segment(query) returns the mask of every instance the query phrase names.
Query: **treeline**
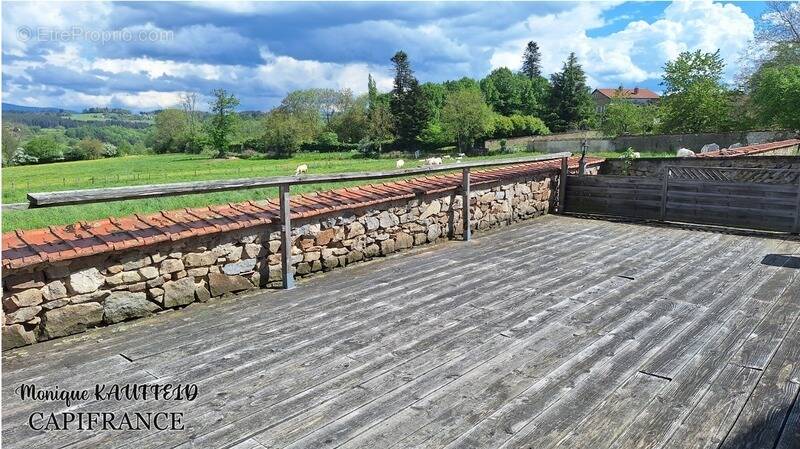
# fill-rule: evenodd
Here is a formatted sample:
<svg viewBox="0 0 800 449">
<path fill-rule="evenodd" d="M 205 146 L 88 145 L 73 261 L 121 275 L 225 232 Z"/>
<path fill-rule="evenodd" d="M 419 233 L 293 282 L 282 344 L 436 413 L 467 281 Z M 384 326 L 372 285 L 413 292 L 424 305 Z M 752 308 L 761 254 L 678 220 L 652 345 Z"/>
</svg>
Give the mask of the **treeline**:
<svg viewBox="0 0 800 449">
<path fill-rule="evenodd" d="M 321 151 L 359 150 L 365 153 L 377 153 L 392 150 L 430 150 L 455 144 L 464 153 L 481 149 L 482 139 L 542 134 L 584 126 L 592 126 L 594 107 L 584 73 L 574 54 L 570 55 L 560 72 L 547 79 L 541 75 L 540 54 L 536 43 L 530 42 L 523 56 L 523 68 L 519 73 L 500 67 L 481 80 L 466 77 L 441 83 L 420 83 L 415 77 L 407 55 L 400 50 L 391 58 L 395 73 L 393 89 L 389 92 L 379 92 L 372 76 L 367 77 L 367 94 L 355 95 L 348 89 L 309 89 L 290 92 L 279 105 L 264 115 L 236 113 L 224 105 L 239 101 L 224 91 L 215 91 L 210 114 L 200 115 L 195 108 L 196 97 L 183 99 L 180 108 L 164 110 L 155 116 L 154 148 L 156 152 L 199 152 L 210 147 L 219 155 L 232 150 L 240 154 L 265 153 L 277 156 L 287 156 L 298 150 Z"/>
<path fill-rule="evenodd" d="M 152 142 L 152 129 L 136 129 L 114 125 L 99 125 L 82 122 L 81 126 L 73 128 L 59 128 L 43 129 L 5 120 L 2 127 L 2 153 L 4 165 L 21 165 L 64 161 L 94 159 L 124 155 L 149 153 Z"/>
<path fill-rule="evenodd" d="M 32 127 L 47 128 L 55 128 L 59 127 L 68 128 L 75 128 L 88 125 L 99 126 L 117 126 L 138 129 L 143 129 L 148 128 L 150 124 L 144 121 L 122 120 L 111 119 L 105 120 L 75 120 L 63 114 L 54 112 L 3 112 L 3 121 L 16 123 Z"/>
</svg>

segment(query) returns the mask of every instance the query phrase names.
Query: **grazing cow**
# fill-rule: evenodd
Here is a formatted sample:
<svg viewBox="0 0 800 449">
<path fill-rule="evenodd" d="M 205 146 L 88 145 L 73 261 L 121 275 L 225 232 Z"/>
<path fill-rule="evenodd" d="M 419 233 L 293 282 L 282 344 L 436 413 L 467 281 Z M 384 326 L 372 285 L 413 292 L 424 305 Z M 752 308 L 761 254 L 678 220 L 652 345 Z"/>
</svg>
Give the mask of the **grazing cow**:
<svg viewBox="0 0 800 449">
<path fill-rule="evenodd" d="M 442 165 L 442 159 L 437 157 L 432 157 L 427 159 L 426 160 L 426 164 L 429 165 L 433 166 L 434 165 Z"/>
<path fill-rule="evenodd" d="M 684 148 L 680 148 L 677 153 L 677 157 L 696 157 L 696 154 L 691 150 Z"/>
<path fill-rule="evenodd" d="M 404 160 L 401 159 L 396 161 L 396 169 L 401 169 L 404 165 L 405 164 Z"/>
<path fill-rule="evenodd" d="M 296 168 L 295 175 L 296 176 L 307 173 L 308 169 L 308 165 L 306 164 L 301 164 Z"/>
<path fill-rule="evenodd" d="M 635 158 L 640 158 L 641 156 L 640 152 L 633 152 L 632 156 L 635 160 Z"/>
</svg>

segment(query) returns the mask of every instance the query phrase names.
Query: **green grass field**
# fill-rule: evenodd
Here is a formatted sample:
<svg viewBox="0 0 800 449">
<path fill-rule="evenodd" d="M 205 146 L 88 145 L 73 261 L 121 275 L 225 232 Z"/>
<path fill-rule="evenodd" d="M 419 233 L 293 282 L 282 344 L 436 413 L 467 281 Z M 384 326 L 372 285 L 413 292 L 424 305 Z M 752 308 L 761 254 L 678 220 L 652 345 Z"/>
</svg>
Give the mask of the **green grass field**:
<svg viewBox="0 0 800 449">
<path fill-rule="evenodd" d="M 299 164 L 309 164 L 309 174 L 386 170 L 395 168 L 395 158 L 363 158 L 354 153 L 299 153 L 289 159 L 214 159 L 200 155 L 179 154 L 134 156 L 88 161 L 82 161 L 2 168 L 2 199 L 4 204 L 26 202 L 26 193 L 31 192 L 55 191 L 190 181 L 279 176 L 291 175 Z M 277 196 L 277 189 L 267 188 L 139 200 L 126 201 L 4 212 L 2 216 L 2 230 L 29 229 L 128 215 L 136 213 L 149 213 L 164 210 L 270 198 Z M 295 186 L 292 191 L 298 193 L 345 187 L 364 183 L 354 182 Z M 467 159 L 474 160 L 527 157 L 542 153 L 519 152 L 512 154 L 500 154 Z M 405 169 L 420 166 L 422 162 L 406 159 Z M 604 157 L 620 157 L 617 153 L 597 155 Z M 643 152 L 642 157 L 652 156 Z"/>
</svg>

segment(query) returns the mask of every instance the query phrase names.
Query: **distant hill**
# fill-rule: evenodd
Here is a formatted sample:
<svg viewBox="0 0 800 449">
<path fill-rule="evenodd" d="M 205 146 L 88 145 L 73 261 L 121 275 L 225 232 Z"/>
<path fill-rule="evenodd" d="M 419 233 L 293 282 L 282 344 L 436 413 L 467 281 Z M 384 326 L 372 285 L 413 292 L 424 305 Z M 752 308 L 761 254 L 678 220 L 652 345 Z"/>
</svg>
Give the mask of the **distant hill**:
<svg viewBox="0 0 800 449">
<path fill-rule="evenodd" d="M 76 111 L 58 108 L 48 107 L 39 107 L 23 106 L 2 102 L 2 112 L 14 112 L 47 113 L 76 113 Z"/>
</svg>

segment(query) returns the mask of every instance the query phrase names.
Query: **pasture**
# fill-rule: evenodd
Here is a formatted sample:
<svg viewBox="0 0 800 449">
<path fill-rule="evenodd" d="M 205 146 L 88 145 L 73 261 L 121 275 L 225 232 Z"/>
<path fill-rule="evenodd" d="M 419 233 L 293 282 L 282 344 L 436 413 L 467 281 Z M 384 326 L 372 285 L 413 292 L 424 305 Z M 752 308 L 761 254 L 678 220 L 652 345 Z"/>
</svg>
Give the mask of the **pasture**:
<svg viewBox="0 0 800 449">
<path fill-rule="evenodd" d="M 204 155 L 176 154 L 130 156 L 97 160 L 8 167 L 2 169 L 3 204 L 26 202 L 27 192 L 55 191 L 194 181 L 292 175 L 297 166 L 304 163 L 309 165 L 309 174 L 386 170 L 395 169 L 395 157 L 366 158 L 356 153 L 341 152 L 337 153 L 297 153 L 290 159 L 214 159 Z M 151 213 L 156 211 L 271 198 L 277 195 L 277 189 L 269 188 L 128 201 L 3 212 L 2 232 L 20 229 L 31 229 L 120 216 Z M 360 183 L 334 183 L 296 186 L 292 192 L 299 193 L 339 188 Z M 512 154 L 499 154 L 468 158 L 474 160 L 525 157 L 542 153 L 516 152 Z M 422 162 L 404 157 L 406 168 L 419 167 Z M 620 153 L 591 153 L 594 157 L 619 157 Z M 658 153 L 642 153 L 642 157 L 667 155 Z M 453 159 L 444 161 L 457 167 Z"/>
</svg>

